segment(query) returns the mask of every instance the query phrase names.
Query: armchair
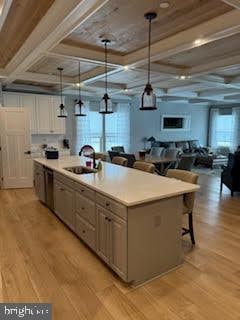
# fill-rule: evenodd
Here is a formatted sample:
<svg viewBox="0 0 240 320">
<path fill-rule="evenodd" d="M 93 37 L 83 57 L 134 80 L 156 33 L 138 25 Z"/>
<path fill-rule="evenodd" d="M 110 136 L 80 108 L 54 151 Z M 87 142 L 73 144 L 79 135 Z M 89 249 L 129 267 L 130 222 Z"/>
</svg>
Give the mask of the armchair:
<svg viewBox="0 0 240 320">
<path fill-rule="evenodd" d="M 227 166 L 223 167 L 223 172 L 222 170 L 221 177 L 220 192 L 222 192 L 223 183 L 231 192 L 231 196 L 233 196 L 235 191 L 236 192 L 240 192 L 240 151 L 238 151 L 233 154 L 234 153 L 229 153 L 228 158 L 228 162 Z"/>
</svg>

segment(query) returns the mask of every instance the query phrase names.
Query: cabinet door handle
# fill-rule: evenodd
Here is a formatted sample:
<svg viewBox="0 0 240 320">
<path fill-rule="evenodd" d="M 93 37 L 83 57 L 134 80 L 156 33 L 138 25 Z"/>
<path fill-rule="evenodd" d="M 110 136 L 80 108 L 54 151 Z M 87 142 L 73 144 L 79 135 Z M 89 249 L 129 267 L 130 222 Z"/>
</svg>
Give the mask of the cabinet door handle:
<svg viewBox="0 0 240 320">
<path fill-rule="evenodd" d="M 87 231 L 83 230 L 82 233 L 85 233 Z"/>
<path fill-rule="evenodd" d="M 112 220 L 113 219 L 108 219 L 108 222 L 111 222 Z"/>
<path fill-rule="evenodd" d="M 82 194 L 85 190 L 83 189 L 81 189 Z"/>
<path fill-rule="evenodd" d="M 85 210 L 85 208 L 83 207 L 81 207 L 81 210 Z"/>
<path fill-rule="evenodd" d="M 60 188 L 60 191 L 65 191 L 65 189 L 64 188 Z"/>
<path fill-rule="evenodd" d="M 110 205 L 110 203 L 106 202 L 106 206 L 109 207 Z"/>
</svg>

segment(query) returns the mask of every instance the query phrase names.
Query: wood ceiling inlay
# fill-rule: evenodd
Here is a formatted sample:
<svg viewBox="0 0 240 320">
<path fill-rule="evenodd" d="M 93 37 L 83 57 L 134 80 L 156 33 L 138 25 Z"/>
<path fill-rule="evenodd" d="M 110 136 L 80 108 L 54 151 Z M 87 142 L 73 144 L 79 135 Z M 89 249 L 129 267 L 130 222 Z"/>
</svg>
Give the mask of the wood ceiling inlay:
<svg viewBox="0 0 240 320">
<path fill-rule="evenodd" d="M 76 60 L 71 60 L 62 58 L 50 57 L 43 57 L 43 58 L 28 70 L 31 72 L 39 73 L 44 74 L 49 74 L 58 75 L 59 73 L 58 69 L 56 68 L 60 67 L 64 68 L 63 75 L 68 76 L 72 76 L 74 77 L 78 75 L 78 61 Z M 96 68 L 96 65 L 91 63 L 81 62 L 81 73 L 84 73 L 93 69 Z"/>
<path fill-rule="evenodd" d="M 147 38 L 148 24 L 143 16 L 147 11 L 152 10 L 158 12 L 158 18 L 153 24 L 152 41 L 155 42 L 197 25 L 203 22 L 232 10 L 232 7 L 219 0 L 169 0 L 171 6 L 167 9 L 160 9 L 159 5 L 161 1 L 157 0 L 111 0 L 95 14 L 79 27 L 72 34 L 66 38 L 66 41 L 73 41 L 81 45 L 90 45 L 102 47 L 99 37 L 106 34 L 110 36 L 113 41 L 111 45 L 111 49 L 123 53 L 131 52 L 147 45 Z"/>
<path fill-rule="evenodd" d="M 240 47 L 240 33 L 231 37 L 224 38 L 220 40 L 212 42 L 178 54 L 162 60 L 157 63 L 161 63 L 181 67 L 191 67 L 207 63 L 210 63 L 222 57 L 229 57 L 239 53 Z"/>
<path fill-rule="evenodd" d="M 53 3 L 55 0 L 13 0 L 11 7 L 6 20 L 0 33 L 0 68 L 5 67 L 19 49 L 35 27 L 39 22 Z"/>
</svg>

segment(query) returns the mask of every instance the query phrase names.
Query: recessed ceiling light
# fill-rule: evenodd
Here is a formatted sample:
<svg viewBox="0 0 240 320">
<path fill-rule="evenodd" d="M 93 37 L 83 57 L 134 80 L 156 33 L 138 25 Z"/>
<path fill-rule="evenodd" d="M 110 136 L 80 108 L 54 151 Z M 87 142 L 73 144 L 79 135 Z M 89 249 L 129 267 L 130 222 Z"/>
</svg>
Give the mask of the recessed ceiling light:
<svg viewBox="0 0 240 320">
<path fill-rule="evenodd" d="M 204 44 L 204 39 L 200 38 L 198 40 L 197 38 L 194 42 L 194 45 L 197 46 L 202 46 L 200 45 Z"/>
<path fill-rule="evenodd" d="M 124 65 L 124 70 L 129 70 L 129 68 L 127 64 L 125 67 Z"/>
<path fill-rule="evenodd" d="M 178 75 L 180 76 L 176 76 L 176 79 L 184 80 L 192 78 L 190 76 L 184 75 Z"/>
<path fill-rule="evenodd" d="M 165 2 L 161 2 L 159 6 L 161 7 L 159 8 L 165 9 L 169 8 L 170 4 L 168 1 L 163 1 Z"/>
</svg>

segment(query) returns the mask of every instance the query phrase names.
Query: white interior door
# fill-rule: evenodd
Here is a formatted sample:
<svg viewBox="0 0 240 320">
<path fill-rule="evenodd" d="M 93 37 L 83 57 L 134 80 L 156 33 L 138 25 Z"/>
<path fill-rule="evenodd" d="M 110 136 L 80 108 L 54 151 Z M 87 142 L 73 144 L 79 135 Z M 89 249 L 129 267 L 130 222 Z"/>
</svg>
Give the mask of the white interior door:
<svg viewBox="0 0 240 320">
<path fill-rule="evenodd" d="M 1 146 L 2 170 L 2 175 L 3 179 L 2 184 L 2 188 L 25 188 L 33 186 L 32 165 L 31 152 L 30 154 L 31 146 L 29 110 L 23 108 L 5 107 L 0 109 L 0 124 Z"/>
</svg>

